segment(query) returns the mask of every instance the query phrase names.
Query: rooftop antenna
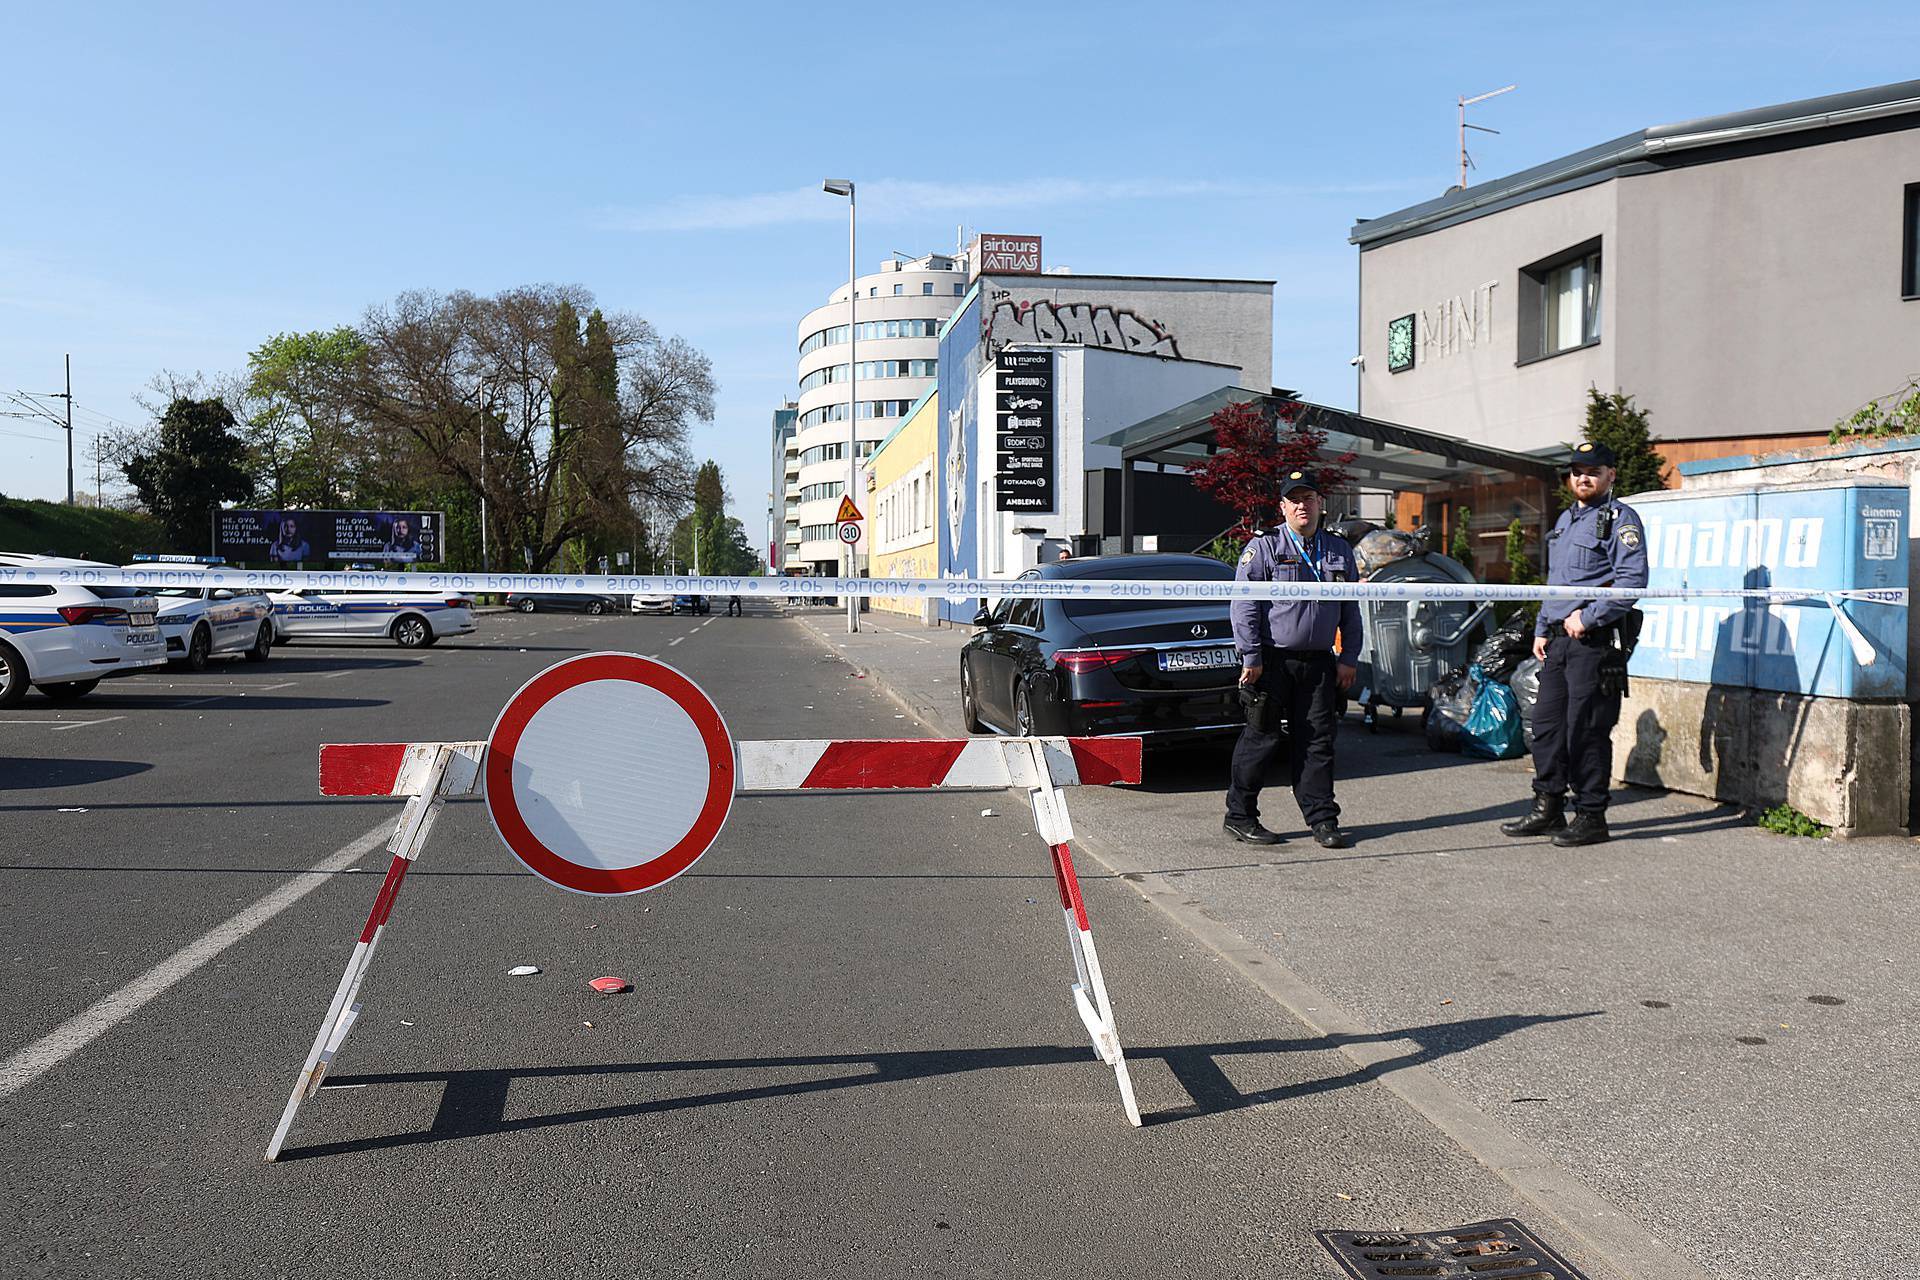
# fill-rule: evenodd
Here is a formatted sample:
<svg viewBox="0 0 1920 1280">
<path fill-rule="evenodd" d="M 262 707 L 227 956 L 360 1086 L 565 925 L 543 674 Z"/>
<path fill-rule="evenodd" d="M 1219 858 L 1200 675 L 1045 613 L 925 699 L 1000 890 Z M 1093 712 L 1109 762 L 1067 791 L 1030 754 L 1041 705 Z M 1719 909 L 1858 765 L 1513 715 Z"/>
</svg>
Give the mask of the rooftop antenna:
<svg viewBox="0 0 1920 1280">
<path fill-rule="evenodd" d="M 1517 85 L 1508 86 L 1472 97 L 1462 97 L 1458 98 L 1459 120 L 1460 189 L 1464 189 L 1467 184 L 1468 169 L 1473 165 L 1466 146 L 1466 133 L 1468 129 L 1497 134 L 1499 130 L 1468 123 L 1466 119 L 1466 107 L 1515 90 Z"/>
</svg>

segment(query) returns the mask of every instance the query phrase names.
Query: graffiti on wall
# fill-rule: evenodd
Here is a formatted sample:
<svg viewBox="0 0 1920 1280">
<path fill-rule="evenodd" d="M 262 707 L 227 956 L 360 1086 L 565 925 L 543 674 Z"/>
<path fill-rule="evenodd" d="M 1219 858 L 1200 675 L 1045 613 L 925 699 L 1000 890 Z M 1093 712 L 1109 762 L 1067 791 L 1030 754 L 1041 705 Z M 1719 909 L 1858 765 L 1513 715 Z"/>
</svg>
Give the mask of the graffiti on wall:
<svg viewBox="0 0 1920 1280">
<path fill-rule="evenodd" d="M 1060 344 L 1074 343 L 1107 349 L 1180 358 L 1177 339 L 1165 325 L 1124 307 L 1088 302 L 1060 303 L 1050 299 L 1016 300 L 1006 291 L 996 291 L 993 308 L 985 320 L 985 337 L 994 350 L 1010 343 Z"/>
</svg>

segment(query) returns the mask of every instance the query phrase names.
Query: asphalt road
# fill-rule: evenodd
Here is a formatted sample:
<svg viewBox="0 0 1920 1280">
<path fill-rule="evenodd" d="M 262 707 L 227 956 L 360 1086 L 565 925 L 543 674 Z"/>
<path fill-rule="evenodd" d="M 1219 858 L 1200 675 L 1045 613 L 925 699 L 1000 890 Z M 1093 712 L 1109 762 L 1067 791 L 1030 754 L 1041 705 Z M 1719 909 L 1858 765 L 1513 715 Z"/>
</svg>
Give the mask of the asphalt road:
<svg viewBox="0 0 1920 1280">
<path fill-rule="evenodd" d="M 737 738 L 919 736 L 895 705 L 783 617 L 736 619 L 487 615 L 477 635 L 414 653 L 375 643 L 293 645 L 264 665 L 125 679 L 68 708 L 33 698 L 0 723 L 0 901 L 8 979 L 0 993 L 0 1272 L 10 1276 L 391 1276 L 1339 1275 L 1310 1234 L 1529 1216 L 1509 1187 L 1124 880 L 1089 875 L 1084 889 L 1147 1126 L 1132 1130 L 1069 1005 L 1070 963 L 1043 847 L 1017 794 L 742 798 L 712 851 L 688 874 L 645 896 L 603 900 L 562 893 L 524 873 L 499 844 L 477 802 L 451 803 L 403 892 L 364 993 L 365 1013 L 277 1165 L 261 1154 L 386 866 L 377 842 L 399 804 L 316 795 L 319 743 L 480 738 L 511 691 L 553 660 L 598 648 L 656 654 L 711 693 Z M 629 978 L 633 993 L 600 997 L 585 984 L 602 973 Z M 1376 1037 L 1417 1057 L 1423 1027 Z M 71 1029 L 91 1009 L 103 1031 L 90 1040 Z"/>
</svg>

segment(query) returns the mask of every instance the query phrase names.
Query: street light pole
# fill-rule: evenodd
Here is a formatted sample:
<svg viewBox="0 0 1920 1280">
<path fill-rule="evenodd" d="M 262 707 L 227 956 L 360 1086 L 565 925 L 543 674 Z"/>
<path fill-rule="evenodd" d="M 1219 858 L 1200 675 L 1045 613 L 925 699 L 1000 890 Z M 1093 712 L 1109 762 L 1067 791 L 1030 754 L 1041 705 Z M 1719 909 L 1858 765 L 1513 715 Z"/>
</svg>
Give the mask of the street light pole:
<svg viewBox="0 0 1920 1280">
<path fill-rule="evenodd" d="M 855 183 L 847 179 L 826 179 L 822 189 L 832 195 L 843 195 L 849 200 L 849 351 L 848 406 L 849 410 L 848 473 L 845 494 L 849 501 L 854 501 L 857 479 L 857 232 Z M 859 598 L 850 592 L 846 596 L 848 634 L 856 634 L 859 629 Z M 844 576 L 850 580 L 856 575 L 856 554 L 854 545 L 844 543 Z"/>
<path fill-rule="evenodd" d="M 487 493 L 487 435 L 488 415 L 486 393 L 489 380 L 483 376 L 479 382 L 480 414 L 480 524 L 482 563 L 483 572 L 490 572 Z"/>
</svg>

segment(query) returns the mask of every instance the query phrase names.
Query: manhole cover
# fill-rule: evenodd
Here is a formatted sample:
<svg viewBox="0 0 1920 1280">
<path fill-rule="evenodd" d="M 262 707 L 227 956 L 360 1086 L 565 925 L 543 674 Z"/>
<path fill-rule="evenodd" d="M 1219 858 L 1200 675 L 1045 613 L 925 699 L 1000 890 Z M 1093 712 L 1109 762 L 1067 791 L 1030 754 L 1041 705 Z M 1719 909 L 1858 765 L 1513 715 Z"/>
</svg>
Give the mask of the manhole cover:
<svg viewBox="0 0 1920 1280">
<path fill-rule="evenodd" d="M 1316 1237 L 1350 1276 L 1360 1280 L 1396 1280 L 1413 1277 L 1454 1277 L 1490 1280 L 1588 1280 L 1585 1276 L 1514 1219 L 1480 1222 L 1433 1232 L 1315 1232 Z"/>
</svg>

